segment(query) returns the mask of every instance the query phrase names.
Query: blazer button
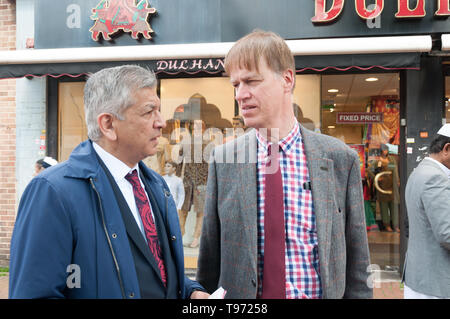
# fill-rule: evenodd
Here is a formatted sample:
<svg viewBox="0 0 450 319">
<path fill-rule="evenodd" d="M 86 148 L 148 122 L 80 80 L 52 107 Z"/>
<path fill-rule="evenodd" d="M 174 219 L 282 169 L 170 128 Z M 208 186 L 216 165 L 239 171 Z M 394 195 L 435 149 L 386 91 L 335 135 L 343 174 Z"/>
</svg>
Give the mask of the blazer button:
<svg viewBox="0 0 450 319">
<path fill-rule="evenodd" d="M 115 233 L 113 233 L 112 236 L 113 239 L 116 239 L 117 238 L 117 234 Z"/>
<path fill-rule="evenodd" d="M 129 298 L 134 298 L 134 296 L 135 296 L 133 292 L 132 292 L 129 294 Z"/>
<path fill-rule="evenodd" d="M 254 287 L 256 287 L 256 281 L 257 280 L 253 279 L 251 281 Z"/>
<path fill-rule="evenodd" d="M 173 235 L 171 238 L 173 242 L 174 241 L 176 240 L 176 236 Z"/>
</svg>

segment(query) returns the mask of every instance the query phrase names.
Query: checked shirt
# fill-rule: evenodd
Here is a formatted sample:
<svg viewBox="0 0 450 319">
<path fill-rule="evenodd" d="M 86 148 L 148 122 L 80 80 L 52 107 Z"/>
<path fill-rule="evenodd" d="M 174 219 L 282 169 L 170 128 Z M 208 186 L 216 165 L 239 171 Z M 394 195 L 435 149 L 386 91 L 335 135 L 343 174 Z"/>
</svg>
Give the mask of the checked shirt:
<svg viewBox="0 0 450 319">
<path fill-rule="evenodd" d="M 314 299 L 322 297 L 319 269 L 319 264 L 317 230 L 311 191 L 310 187 L 304 187 L 305 183 L 310 182 L 304 147 L 298 123 L 294 127 L 286 137 L 279 141 L 279 160 L 283 182 L 286 243 L 285 253 L 286 275 L 286 299 L 310 298 Z M 264 254 L 264 172 L 268 158 L 267 153 L 268 147 L 266 139 L 257 131 L 258 149 L 257 174 L 258 214 L 258 298 L 262 292 L 262 281 Z"/>
</svg>

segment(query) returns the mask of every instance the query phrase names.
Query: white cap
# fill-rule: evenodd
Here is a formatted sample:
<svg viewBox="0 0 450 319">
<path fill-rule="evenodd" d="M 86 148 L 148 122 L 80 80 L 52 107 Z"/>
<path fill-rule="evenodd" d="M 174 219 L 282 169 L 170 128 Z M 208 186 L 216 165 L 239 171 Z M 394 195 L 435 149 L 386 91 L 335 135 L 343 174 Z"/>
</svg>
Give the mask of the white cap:
<svg viewBox="0 0 450 319">
<path fill-rule="evenodd" d="M 444 124 L 437 133 L 437 134 L 442 135 L 448 137 L 450 137 L 450 124 L 448 123 L 446 124 Z"/>
<path fill-rule="evenodd" d="M 44 163 L 45 161 L 48 165 L 53 166 L 59 163 L 54 159 L 50 157 L 45 157 L 44 159 Z"/>
</svg>

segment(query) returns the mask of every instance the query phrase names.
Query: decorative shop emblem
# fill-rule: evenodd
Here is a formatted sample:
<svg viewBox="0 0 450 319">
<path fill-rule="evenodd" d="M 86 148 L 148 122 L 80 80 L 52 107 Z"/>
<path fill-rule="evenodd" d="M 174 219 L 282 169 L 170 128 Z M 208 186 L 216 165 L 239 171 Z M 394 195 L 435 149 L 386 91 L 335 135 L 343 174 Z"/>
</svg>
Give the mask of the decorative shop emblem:
<svg viewBox="0 0 450 319">
<path fill-rule="evenodd" d="M 148 39 L 152 38 L 150 34 L 154 32 L 148 22 L 149 15 L 156 13 L 156 8 L 151 8 L 147 0 L 101 0 L 96 7 L 92 9 L 93 14 L 90 18 L 96 22 L 90 29 L 93 41 L 98 41 L 101 34 L 105 40 L 111 40 L 110 36 L 119 31 L 130 32 L 133 39 L 138 39 L 138 33 L 142 34 L 144 38 Z"/>
</svg>

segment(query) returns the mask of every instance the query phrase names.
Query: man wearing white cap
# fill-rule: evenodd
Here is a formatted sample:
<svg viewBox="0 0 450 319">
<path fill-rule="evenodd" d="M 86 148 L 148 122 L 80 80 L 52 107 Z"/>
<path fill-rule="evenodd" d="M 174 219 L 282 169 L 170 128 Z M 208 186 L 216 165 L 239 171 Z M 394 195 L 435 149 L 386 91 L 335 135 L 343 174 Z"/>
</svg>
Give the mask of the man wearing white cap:
<svg viewBox="0 0 450 319">
<path fill-rule="evenodd" d="M 39 175 L 38 174 L 47 168 L 55 165 L 59 163 L 54 159 L 50 157 L 44 157 L 44 158 L 37 160 L 35 164 L 35 174 L 34 172 L 33 176 Z"/>
<path fill-rule="evenodd" d="M 403 278 L 405 283 L 404 292 L 404 299 L 423 299 L 450 298 L 450 208 L 450 124 L 445 124 L 438 132 L 436 137 L 430 144 L 430 156 L 425 158 L 411 174 L 407 182 L 405 195 L 409 224 L 409 240 Z"/>
</svg>

